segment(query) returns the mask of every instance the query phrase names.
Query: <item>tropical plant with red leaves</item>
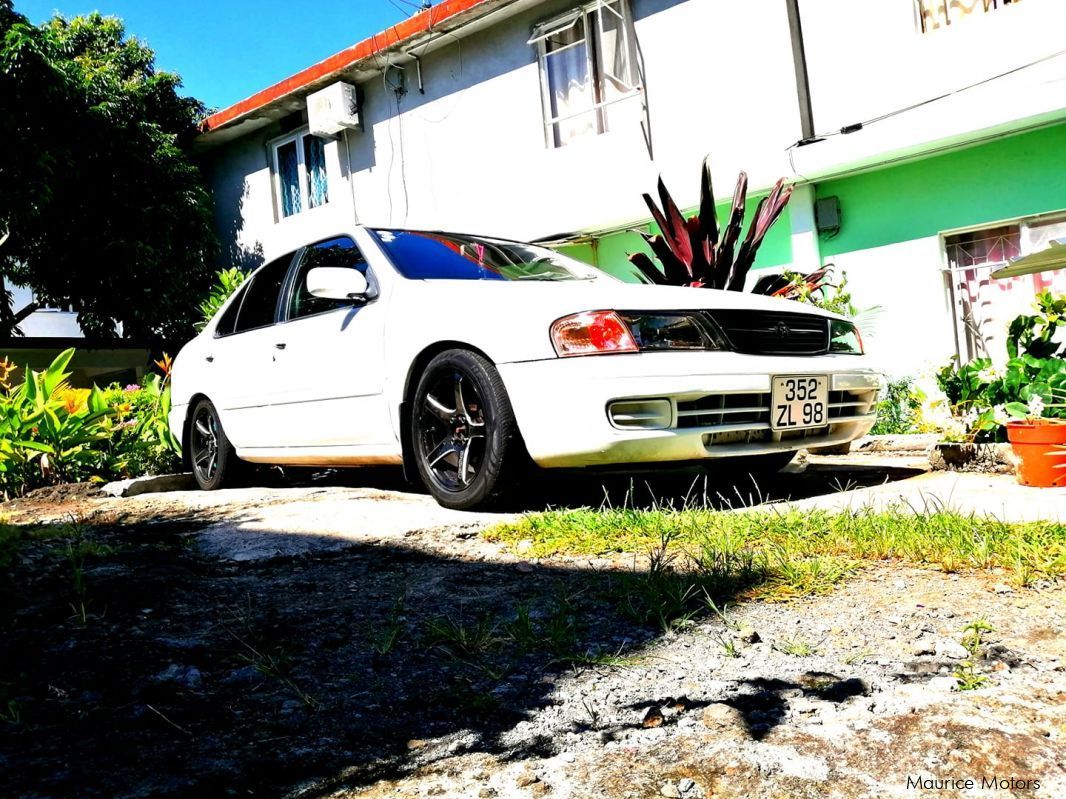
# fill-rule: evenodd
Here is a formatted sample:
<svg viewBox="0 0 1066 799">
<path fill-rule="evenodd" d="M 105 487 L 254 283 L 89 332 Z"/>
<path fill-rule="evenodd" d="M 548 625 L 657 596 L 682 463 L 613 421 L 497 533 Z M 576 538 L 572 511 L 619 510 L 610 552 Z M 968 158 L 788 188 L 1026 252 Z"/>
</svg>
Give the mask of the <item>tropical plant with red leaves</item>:
<svg viewBox="0 0 1066 799">
<path fill-rule="evenodd" d="M 765 236 L 791 198 L 793 187 L 782 178 L 759 203 L 742 242 L 740 237 L 747 199 L 748 177 L 744 171 L 739 174 L 728 219 L 720 232 L 714 198 L 709 160 L 705 158 L 702 169 L 700 205 L 697 213 L 685 219 L 660 176 L 658 191 L 662 209 L 647 192 L 643 197 L 661 233 L 657 235 L 641 234 L 661 265 L 661 271 L 646 252 L 632 253 L 628 258 L 648 281 L 657 284 L 743 291 L 745 280 Z"/>
</svg>

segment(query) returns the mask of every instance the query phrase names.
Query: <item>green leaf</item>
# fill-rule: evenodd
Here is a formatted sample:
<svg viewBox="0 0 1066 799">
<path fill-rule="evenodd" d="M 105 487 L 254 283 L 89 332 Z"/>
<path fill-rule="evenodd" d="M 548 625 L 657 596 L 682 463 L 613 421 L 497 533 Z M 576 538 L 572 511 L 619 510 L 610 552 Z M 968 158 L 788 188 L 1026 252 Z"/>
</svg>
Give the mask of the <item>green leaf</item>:
<svg viewBox="0 0 1066 799">
<path fill-rule="evenodd" d="M 1022 419 L 1027 418 L 1030 414 L 1027 406 L 1019 402 L 1006 403 L 1005 410 L 1011 417 Z"/>
<path fill-rule="evenodd" d="M 109 410 L 104 393 L 94 384 L 87 401 L 87 406 L 90 413 L 96 413 L 105 412 Z"/>
<path fill-rule="evenodd" d="M 57 389 L 71 373 L 65 371 L 67 366 L 75 353 L 75 348 L 69 348 L 58 355 L 44 373 L 42 389 L 45 397 L 51 397 Z"/>
</svg>

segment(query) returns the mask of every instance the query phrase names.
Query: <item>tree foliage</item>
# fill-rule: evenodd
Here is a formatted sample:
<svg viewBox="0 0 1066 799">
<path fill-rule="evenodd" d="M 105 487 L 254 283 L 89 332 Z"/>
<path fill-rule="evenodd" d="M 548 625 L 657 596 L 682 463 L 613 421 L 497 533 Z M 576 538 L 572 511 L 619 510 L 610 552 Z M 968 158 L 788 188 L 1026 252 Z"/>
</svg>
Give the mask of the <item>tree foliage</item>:
<svg viewBox="0 0 1066 799">
<path fill-rule="evenodd" d="M 179 95 L 180 77 L 155 68 L 153 51 L 135 38 L 127 37 L 121 20 L 96 13 L 69 19 L 57 16 L 37 27 L 13 9 L 12 0 L 0 0 L 0 189 L 0 274 L 6 282 L 30 287 L 41 303 L 75 306 L 82 329 L 90 336 L 115 337 L 119 323 L 124 337 L 156 339 L 186 336 L 197 316 L 197 302 L 211 282 L 214 244 L 209 196 L 189 150 L 205 108 L 199 101 Z M 0 335 L 11 335 L 19 318 L 8 297 L 0 299 Z"/>
</svg>

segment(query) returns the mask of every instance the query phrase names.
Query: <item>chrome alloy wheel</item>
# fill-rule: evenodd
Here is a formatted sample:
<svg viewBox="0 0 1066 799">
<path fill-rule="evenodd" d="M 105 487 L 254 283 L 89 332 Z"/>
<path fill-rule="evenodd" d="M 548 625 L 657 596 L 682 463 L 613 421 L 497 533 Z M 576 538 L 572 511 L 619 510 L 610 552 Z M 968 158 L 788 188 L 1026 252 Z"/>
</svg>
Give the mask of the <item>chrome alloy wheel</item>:
<svg viewBox="0 0 1066 799">
<path fill-rule="evenodd" d="M 191 428 L 191 446 L 192 464 L 197 476 L 202 483 L 208 483 L 214 478 L 219 466 L 219 425 L 217 417 L 210 407 L 202 407 L 195 416 Z"/>
<path fill-rule="evenodd" d="M 483 403 L 474 381 L 457 370 L 443 371 L 433 382 L 418 411 L 419 453 L 435 481 L 447 491 L 455 492 L 463 490 L 477 477 L 483 464 L 486 448 L 486 426 Z"/>
</svg>

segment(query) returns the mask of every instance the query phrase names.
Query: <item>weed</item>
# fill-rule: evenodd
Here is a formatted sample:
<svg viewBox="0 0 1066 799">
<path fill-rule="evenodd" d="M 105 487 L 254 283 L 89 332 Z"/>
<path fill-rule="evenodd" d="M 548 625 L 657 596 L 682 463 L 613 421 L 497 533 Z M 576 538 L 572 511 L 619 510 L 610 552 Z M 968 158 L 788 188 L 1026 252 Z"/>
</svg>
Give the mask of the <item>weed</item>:
<svg viewBox="0 0 1066 799">
<path fill-rule="evenodd" d="M 588 728 L 592 730 L 598 729 L 600 722 L 600 714 L 589 701 L 582 699 L 582 706 L 588 717 Z"/>
<path fill-rule="evenodd" d="M 963 646 L 970 654 L 971 658 L 977 658 L 984 643 L 984 636 L 988 633 L 994 632 L 994 628 L 985 618 L 979 618 L 970 622 L 963 627 L 963 636 L 961 642 Z"/>
<path fill-rule="evenodd" d="M 87 592 L 87 585 L 85 579 L 85 561 L 87 557 L 99 557 L 112 553 L 111 548 L 104 544 L 85 538 L 82 528 L 73 523 L 66 526 L 67 530 L 63 534 L 67 539 L 64 551 L 71 571 L 73 591 L 76 599 L 70 605 L 73 612 L 73 618 L 82 626 L 86 625 L 89 618 Z"/>
<path fill-rule="evenodd" d="M 808 657 L 818 653 L 815 645 L 807 641 L 799 636 L 789 639 L 782 639 L 774 644 L 774 648 L 778 651 L 784 654 L 797 657 Z"/>
<path fill-rule="evenodd" d="M 494 648 L 498 644 L 497 627 L 487 614 L 469 623 L 455 620 L 449 617 L 440 617 L 429 619 L 424 622 L 426 642 L 459 659 L 467 659 L 478 656 Z"/>
<path fill-rule="evenodd" d="M 849 655 L 842 660 L 845 665 L 852 665 L 862 661 L 867 658 L 875 656 L 877 653 L 871 650 L 863 650 Z"/>
<path fill-rule="evenodd" d="M 958 680 L 958 691 L 976 690 L 990 683 L 989 678 L 978 673 L 976 669 L 976 660 L 980 657 L 981 651 L 985 644 L 985 635 L 994 631 L 993 627 L 986 619 L 980 618 L 970 622 L 963 627 L 961 643 L 969 654 L 969 658 L 961 662 L 953 675 Z"/>
<path fill-rule="evenodd" d="M 606 652 L 596 649 L 589 649 L 582 653 L 575 653 L 559 658 L 556 662 L 562 662 L 575 667 L 585 666 L 590 667 L 627 668 L 635 666 L 638 660 L 621 655 L 622 649 L 620 646 L 615 652 Z"/>
<path fill-rule="evenodd" d="M 6 682 L 0 682 L 0 721 L 13 725 L 19 725 L 22 721 L 22 706 L 18 699 L 10 694 L 15 688 L 14 684 Z"/>
<path fill-rule="evenodd" d="M 318 708 L 318 701 L 301 687 L 292 676 L 289 655 L 281 644 L 262 632 L 265 625 L 256 623 L 252 597 L 248 596 L 244 605 L 232 608 L 230 618 L 223 623 L 227 633 L 236 641 L 240 648 L 238 655 L 239 660 L 253 667 L 261 674 L 278 682 L 290 691 L 309 709 Z"/>
<path fill-rule="evenodd" d="M 724 655 L 729 658 L 737 658 L 741 656 L 735 640 L 730 636 L 722 634 L 715 637 L 715 639 L 723 651 Z"/>
<path fill-rule="evenodd" d="M 515 618 L 503 626 L 504 637 L 515 644 L 521 649 L 526 650 L 532 649 L 539 645 L 541 639 L 533 621 L 531 605 L 527 602 L 517 605 Z"/>
<path fill-rule="evenodd" d="M 401 593 L 394 602 L 384 623 L 371 631 L 369 637 L 372 650 L 378 655 L 383 657 L 391 653 L 403 632 L 405 616 L 405 593 Z"/>
<path fill-rule="evenodd" d="M 726 615 L 730 606 L 724 601 L 720 609 L 712 597 L 705 592 L 705 600 L 708 608 L 722 623 L 727 630 L 738 630 L 741 626 Z"/>
</svg>

